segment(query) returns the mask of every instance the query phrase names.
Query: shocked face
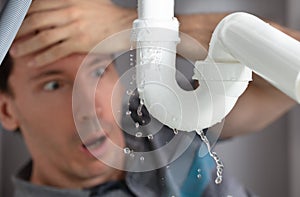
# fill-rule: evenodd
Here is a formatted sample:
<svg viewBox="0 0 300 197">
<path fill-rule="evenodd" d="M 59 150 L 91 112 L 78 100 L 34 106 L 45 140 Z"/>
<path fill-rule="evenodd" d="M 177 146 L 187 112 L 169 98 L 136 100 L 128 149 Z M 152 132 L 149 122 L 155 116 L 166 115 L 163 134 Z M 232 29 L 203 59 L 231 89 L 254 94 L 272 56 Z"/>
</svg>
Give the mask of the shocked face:
<svg viewBox="0 0 300 197">
<path fill-rule="evenodd" d="M 112 64 L 105 69 L 106 63 L 100 57 L 88 60 L 90 66 L 86 67 L 79 75 L 77 73 L 85 56 L 81 55 L 72 55 L 45 67 L 39 68 L 26 67 L 26 62 L 30 60 L 30 57 L 14 59 L 14 68 L 9 78 L 9 83 L 14 95 L 8 102 L 11 107 L 12 115 L 16 124 L 20 129 L 33 159 L 33 169 L 31 181 L 36 183 L 71 188 L 78 188 L 89 187 L 109 180 L 118 179 L 122 176 L 121 172 L 105 164 L 112 162 L 121 165 L 123 161 L 122 155 L 117 151 L 115 147 L 124 148 L 124 141 L 122 133 L 116 121 L 115 112 L 120 110 L 122 89 L 117 83 L 118 75 Z M 79 85 L 73 98 L 79 102 L 72 103 L 72 96 L 75 78 Z M 94 88 L 89 84 L 97 84 Z"/>
</svg>

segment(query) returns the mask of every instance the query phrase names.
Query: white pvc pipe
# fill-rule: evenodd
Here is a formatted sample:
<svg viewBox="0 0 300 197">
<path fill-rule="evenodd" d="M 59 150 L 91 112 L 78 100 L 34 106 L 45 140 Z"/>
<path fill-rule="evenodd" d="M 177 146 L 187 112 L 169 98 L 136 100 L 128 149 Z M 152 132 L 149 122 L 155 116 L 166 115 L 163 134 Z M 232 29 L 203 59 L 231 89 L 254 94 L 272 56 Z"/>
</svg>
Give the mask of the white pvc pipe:
<svg viewBox="0 0 300 197">
<path fill-rule="evenodd" d="M 230 66 L 224 69 L 218 65 L 207 66 L 206 62 L 199 64 L 195 76 L 200 80 L 201 76 L 209 77 L 200 83 L 200 87 L 193 91 L 188 92 L 181 89 L 175 79 L 176 66 L 175 68 L 176 48 L 179 38 L 178 33 L 179 25 L 177 20 L 174 16 L 174 1 L 170 0 L 166 1 L 156 0 L 155 4 L 153 0 L 139 0 L 139 18 L 134 23 L 133 40 L 137 41 L 137 85 L 140 96 L 150 113 L 164 124 L 180 130 L 189 131 L 204 129 L 220 121 L 227 115 L 234 105 L 240 95 L 246 88 L 251 77 L 251 71 L 244 66 L 235 61 L 230 62 Z M 228 80 L 238 80 L 238 86 L 232 86 L 232 81 L 224 85 L 223 81 L 224 77 Z M 162 10 L 166 13 L 162 18 L 156 17 L 157 9 Z"/>
<path fill-rule="evenodd" d="M 145 17 L 135 21 L 134 26 L 135 35 L 133 39 L 137 42 L 137 84 L 140 95 L 149 111 L 154 117 L 170 127 L 186 131 L 207 128 L 220 121 L 227 115 L 247 86 L 248 82 L 251 78 L 251 72 L 248 67 L 295 100 L 300 104 L 300 43 L 287 35 L 252 15 L 244 13 L 235 13 L 224 18 L 218 25 L 211 39 L 208 57 L 203 61 L 196 62 L 194 78 L 200 80 L 200 88 L 188 93 L 180 88 L 175 80 L 175 62 L 176 46 L 179 40 L 178 33 L 178 22 L 169 11 L 165 10 L 167 14 L 163 16 L 155 17 L 156 8 L 173 9 L 165 4 L 167 1 L 157 1 L 155 5 L 151 4 L 151 0 L 143 0 L 145 7 L 139 8 L 139 16 Z M 168 1 L 172 7 L 172 1 Z"/>
<path fill-rule="evenodd" d="M 283 92 L 288 95 L 299 103 L 300 101 L 300 51 L 300 42 L 299 42 L 254 16 L 246 13 L 234 13 L 224 18 L 217 27 L 211 39 L 208 58 L 210 58 L 217 62 L 223 62 L 233 58 L 246 65 L 259 75 L 268 81 Z"/>
<path fill-rule="evenodd" d="M 164 20 L 168 20 L 173 17 L 174 17 L 174 0 L 139 0 L 138 3 L 138 15 L 139 19 L 153 19 Z"/>
</svg>

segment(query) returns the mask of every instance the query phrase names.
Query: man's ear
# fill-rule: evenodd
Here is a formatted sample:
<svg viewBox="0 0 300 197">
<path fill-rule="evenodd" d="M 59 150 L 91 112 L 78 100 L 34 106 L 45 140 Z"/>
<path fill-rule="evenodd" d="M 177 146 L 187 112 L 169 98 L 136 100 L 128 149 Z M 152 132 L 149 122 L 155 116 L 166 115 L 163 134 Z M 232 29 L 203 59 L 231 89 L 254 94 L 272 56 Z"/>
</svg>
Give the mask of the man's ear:
<svg viewBox="0 0 300 197">
<path fill-rule="evenodd" d="M 0 93 L 0 122 L 4 129 L 11 131 L 15 131 L 19 126 L 15 113 L 13 105 L 13 98 L 10 96 L 3 93 Z"/>
</svg>

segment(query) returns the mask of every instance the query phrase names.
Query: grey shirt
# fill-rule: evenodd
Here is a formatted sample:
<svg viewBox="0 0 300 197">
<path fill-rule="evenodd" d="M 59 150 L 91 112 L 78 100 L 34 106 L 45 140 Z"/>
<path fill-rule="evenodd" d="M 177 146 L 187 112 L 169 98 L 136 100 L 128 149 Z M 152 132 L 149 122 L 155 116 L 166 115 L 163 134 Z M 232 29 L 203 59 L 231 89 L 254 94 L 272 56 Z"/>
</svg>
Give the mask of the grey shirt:
<svg viewBox="0 0 300 197">
<path fill-rule="evenodd" d="M 113 181 L 102 184 L 91 188 L 79 190 L 80 189 L 61 189 L 48 186 L 42 186 L 33 184 L 29 182 L 31 171 L 32 164 L 28 163 L 13 179 L 15 190 L 15 197 L 79 197 L 99 196 L 108 197 L 124 197 L 141 196 L 145 196 L 145 194 L 150 197 L 160 196 L 160 192 L 159 186 L 156 185 L 157 181 L 153 180 L 158 176 L 155 171 L 151 172 L 139 173 L 127 173 L 125 180 L 121 181 Z"/>
<path fill-rule="evenodd" d="M 15 187 L 15 197 L 75 197 L 86 197 L 90 196 L 95 197 L 99 196 L 108 197 L 142 197 L 177 196 L 187 197 L 198 196 L 200 195 L 195 195 L 193 191 L 194 187 L 191 188 L 191 194 L 183 195 L 180 190 L 190 168 L 188 161 L 190 161 L 195 147 L 199 147 L 199 139 L 197 137 L 185 153 L 167 167 L 147 172 L 126 172 L 125 180 L 121 181 L 108 182 L 88 189 L 78 190 L 60 189 L 47 186 L 41 186 L 35 185 L 29 182 L 32 167 L 31 163 L 27 164 L 13 179 Z M 206 197 L 234 196 L 243 197 L 254 196 L 241 185 L 225 173 L 223 176 L 223 181 L 220 185 L 216 185 L 214 182 L 215 173 L 214 166 L 210 166 L 207 170 L 210 178 L 209 182 L 205 186 L 201 196 Z M 199 182 L 199 187 L 201 183 Z"/>
</svg>

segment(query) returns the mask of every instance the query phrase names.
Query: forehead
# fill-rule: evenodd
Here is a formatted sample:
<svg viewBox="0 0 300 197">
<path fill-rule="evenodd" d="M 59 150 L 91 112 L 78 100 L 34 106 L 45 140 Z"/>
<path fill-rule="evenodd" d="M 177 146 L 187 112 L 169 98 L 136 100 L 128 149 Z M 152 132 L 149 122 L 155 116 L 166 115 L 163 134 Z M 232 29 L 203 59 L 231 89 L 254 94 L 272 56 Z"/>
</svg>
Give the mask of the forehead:
<svg viewBox="0 0 300 197">
<path fill-rule="evenodd" d="M 28 56 L 20 58 L 13 58 L 13 71 L 11 74 L 11 80 L 15 81 L 15 80 L 27 82 L 28 81 L 33 81 L 32 79 L 38 78 L 42 78 L 43 75 L 48 76 L 52 74 L 59 73 L 64 73 L 70 76 L 74 77 L 78 74 L 79 68 L 81 73 L 86 73 L 83 71 L 88 71 L 92 68 L 96 66 L 107 67 L 112 61 L 110 56 L 96 55 L 73 54 L 67 57 L 61 59 L 57 61 L 42 67 L 30 67 L 26 65 L 33 60 L 34 56 Z M 110 69 L 110 74 L 115 71 L 114 69 Z M 114 67 L 113 65 L 109 67 Z"/>
<path fill-rule="evenodd" d="M 28 63 L 33 60 L 34 56 L 28 56 L 20 58 L 14 58 L 13 61 L 13 71 L 10 76 L 16 78 L 20 79 L 29 80 L 29 79 L 39 77 L 39 75 L 43 75 L 46 73 L 59 73 L 59 72 L 68 74 L 74 76 L 76 75 L 80 67 L 84 69 L 80 70 L 80 71 L 84 71 L 86 67 L 87 68 L 88 68 L 90 64 L 96 64 L 94 59 L 98 59 L 100 58 L 92 57 L 88 57 L 87 59 L 86 55 L 80 54 L 75 54 L 58 60 L 50 64 L 40 67 L 30 67 L 29 68 Z M 84 64 L 82 63 L 87 62 Z"/>
<path fill-rule="evenodd" d="M 14 74 L 21 75 L 29 76 L 48 71 L 55 69 L 64 70 L 68 70 L 72 69 L 72 70 L 76 69 L 77 70 L 81 63 L 84 59 L 85 55 L 72 55 L 42 67 L 32 67 L 28 66 L 28 63 L 33 60 L 34 56 L 28 56 L 20 58 L 14 58 L 13 61 L 13 67 L 14 67 L 13 71 Z"/>
</svg>

